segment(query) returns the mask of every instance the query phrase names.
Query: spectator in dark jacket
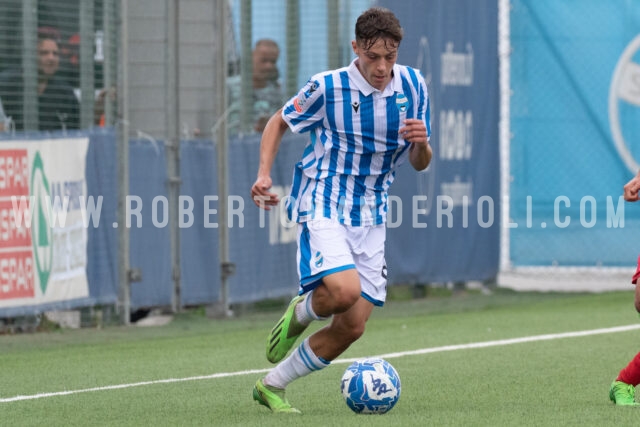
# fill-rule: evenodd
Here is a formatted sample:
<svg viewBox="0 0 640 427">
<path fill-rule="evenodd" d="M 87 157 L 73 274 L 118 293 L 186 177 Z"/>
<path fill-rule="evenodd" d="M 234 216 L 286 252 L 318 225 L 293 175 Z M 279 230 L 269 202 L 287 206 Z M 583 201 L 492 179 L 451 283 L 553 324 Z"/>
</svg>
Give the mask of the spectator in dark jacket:
<svg viewBox="0 0 640 427">
<path fill-rule="evenodd" d="M 56 130 L 79 129 L 79 104 L 72 88 L 61 80 L 56 74 L 59 68 L 59 45 L 56 31 L 49 29 L 39 29 L 38 34 L 37 50 L 38 62 L 37 91 L 39 130 L 51 131 Z M 0 98 L 2 99 L 6 115 L 13 124 L 16 130 L 32 130 L 34 129 L 24 129 L 23 98 L 24 79 L 34 78 L 36 76 L 24 76 L 22 70 L 16 69 L 10 69 L 0 74 Z"/>
</svg>

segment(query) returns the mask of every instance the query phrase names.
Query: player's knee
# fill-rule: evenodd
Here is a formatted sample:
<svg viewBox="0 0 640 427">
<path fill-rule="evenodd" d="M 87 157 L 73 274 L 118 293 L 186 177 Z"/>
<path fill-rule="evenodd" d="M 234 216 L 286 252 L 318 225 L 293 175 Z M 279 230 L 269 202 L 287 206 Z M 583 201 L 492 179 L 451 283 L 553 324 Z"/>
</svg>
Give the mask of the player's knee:
<svg viewBox="0 0 640 427">
<path fill-rule="evenodd" d="M 323 278 L 323 282 L 326 293 L 326 298 L 330 300 L 334 314 L 345 312 L 353 306 L 360 297 L 360 282 L 358 274 L 355 269 L 349 269 L 341 272 L 334 273 Z"/>
<path fill-rule="evenodd" d="M 354 342 L 360 338 L 364 333 L 365 329 L 365 325 L 366 324 L 363 323 L 356 325 L 350 330 L 350 338 L 352 342 Z"/>
<path fill-rule="evenodd" d="M 339 333 L 337 334 L 347 347 L 352 343 L 356 341 L 364 334 L 365 328 L 365 322 L 361 323 L 356 323 L 343 324 L 340 327 Z"/>
<path fill-rule="evenodd" d="M 345 287 L 338 290 L 333 295 L 336 308 L 336 312 L 340 313 L 346 311 L 352 307 L 358 300 L 360 296 L 360 289 L 352 287 Z"/>
</svg>

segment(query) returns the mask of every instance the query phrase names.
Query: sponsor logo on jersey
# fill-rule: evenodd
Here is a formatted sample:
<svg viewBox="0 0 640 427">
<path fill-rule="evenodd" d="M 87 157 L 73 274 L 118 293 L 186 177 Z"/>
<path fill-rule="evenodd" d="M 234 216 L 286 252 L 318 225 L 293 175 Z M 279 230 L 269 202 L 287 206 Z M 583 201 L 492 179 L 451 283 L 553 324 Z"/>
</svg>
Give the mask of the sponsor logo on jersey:
<svg viewBox="0 0 640 427">
<path fill-rule="evenodd" d="M 307 100 L 307 98 L 304 92 L 303 92 L 298 95 L 298 96 L 294 101 L 294 105 L 295 109 L 298 113 L 302 113 L 303 109 L 304 106 Z"/>
<path fill-rule="evenodd" d="M 303 89 L 299 93 L 297 97 L 294 101 L 294 106 L 297 112 L 301 114 L 304 109 L 305 104 L 312 95 L 319 87 L 319 82 L 314 80 L 315 81 L 309 80 Z"/>
</svg>

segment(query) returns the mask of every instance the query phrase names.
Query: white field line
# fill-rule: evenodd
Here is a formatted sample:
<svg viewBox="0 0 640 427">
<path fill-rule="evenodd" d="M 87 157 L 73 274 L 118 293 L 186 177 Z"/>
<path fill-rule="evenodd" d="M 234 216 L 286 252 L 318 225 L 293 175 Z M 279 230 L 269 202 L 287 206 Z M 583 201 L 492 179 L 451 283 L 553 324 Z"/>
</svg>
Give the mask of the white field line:
<svg viewBox="0 0 640 427">
<path fill-rule="evenodd" d="M 524 343 L 553 340 L 623 332 L 640 329 L 640 324 L 632 324 L 632 325 L 562 333 L 538 335 L 517 338 L 444 346 L 384 354 L 372 356 L 387 359 L 450 351 L 484 348 Z M 214 379 L 245 375 L 267 373 L 271 368 L 212 374 L 180 378 L 173 378 L 107 386 L 65 391 L 41 393 L 30 395 L 22 395 L 0 399 L 0 403 L 5 403 L 69 395 L 92 392 L 122 389 L 150 385 Z M 342 364 L 351 363 L 362 358 L 336 359 L 332 364 Z"/>
</svg>

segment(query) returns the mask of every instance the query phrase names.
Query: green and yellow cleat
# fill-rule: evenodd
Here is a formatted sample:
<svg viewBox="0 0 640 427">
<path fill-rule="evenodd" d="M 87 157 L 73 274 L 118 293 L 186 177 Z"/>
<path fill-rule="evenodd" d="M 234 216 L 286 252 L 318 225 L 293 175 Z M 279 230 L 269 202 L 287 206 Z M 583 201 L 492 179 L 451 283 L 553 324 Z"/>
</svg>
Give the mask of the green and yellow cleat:
<svg viewBox="0 0 640 427">
<path fill-rule="evenodd" d="M 629 384 L 619 381 L 614 381 L 611 385 L 609 393 L 609 397 L 612 402 L 617 405 L 622 406 L 640 406 L 640 403 L 635 402 L 635 388 L 633 385 Z"/>
<path fill-rule="evenodd" d="M 271 331 L 267 340 L 266 355 L 268 360 L 273 363 L 277 363 L 285 357 L 296 341 L 299 336 L 304 332 L 306 326 L 299 324 L 295 318 L 295 306 L 305 298 L 301 295 L 293 298 L 284 314 Z"/>
<path fill-rule="evenodd" d="M 297 409 L 291 406 L 285 397 L 285 390 L 265 385 L 262 380 L 258 380 L 253 390 L 253 398 L 260 404 L 269 408 L 274 413 L 285 413 L 300 414 L 301 412 Z"/>
</svg>

